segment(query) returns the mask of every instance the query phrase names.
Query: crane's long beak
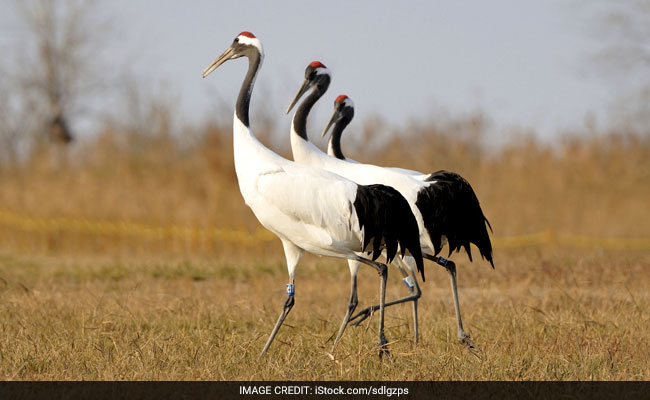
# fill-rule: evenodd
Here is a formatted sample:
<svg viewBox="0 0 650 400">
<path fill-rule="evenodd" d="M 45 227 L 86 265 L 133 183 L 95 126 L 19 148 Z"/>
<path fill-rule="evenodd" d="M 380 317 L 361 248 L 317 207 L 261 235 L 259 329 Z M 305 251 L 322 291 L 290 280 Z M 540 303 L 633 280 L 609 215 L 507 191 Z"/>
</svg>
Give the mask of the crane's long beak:
<svg viewBox="0 0 650 400">
<path fill-rule="evenodd" d="M 203 78 L 204 78 L 225 62 L 232 58 L 234 54 L 234 49 L 231 47 L 229 47 L 216 59 L 206 68 L 204 69 L 202 74 Z"/>
<path fill-rule="evenodd" d="M 341 114 L 339 110 L 335 108 L 329 120 L 322 133 L 322 137 L 326 137 L 325 136 L 331 127 L 333 125 L 341 119 Z"/>
<path fill-rule="evenodd" d="M 302 84 L 297 93 L 290 104 L 286 112 L 288 114 L 302 96 L 303 95 L 310 89 L 313 83 L 307 79 L 305 79 Z"/>
</svg>

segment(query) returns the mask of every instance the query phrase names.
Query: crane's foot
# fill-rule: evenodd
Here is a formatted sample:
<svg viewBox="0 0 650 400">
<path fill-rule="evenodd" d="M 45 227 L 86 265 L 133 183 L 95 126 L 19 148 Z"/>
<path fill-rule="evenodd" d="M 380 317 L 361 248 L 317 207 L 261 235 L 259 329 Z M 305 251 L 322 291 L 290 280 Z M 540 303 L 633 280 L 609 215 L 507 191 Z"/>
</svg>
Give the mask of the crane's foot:
<svg viewBox="0 0 650 400">
<path fill-rule="evenodd" d="M 380 339 L 378 343 L 379 349 L 379 359 L 382 360 L 384 356 L 389 357 L 390 353 L 388 349 L 388 342 L 382 332 Z"/>
<path fill-rule="evenodd" d="M 348 323 L 353 323 L 353 326 L 359 326 L 362 322 L 373 314 L 373 312 L 379 309 L 379 306 L 370 306 L 358 312 L 358 313 L 351 317 Z"/>
<path fill-rule="evenodd" d="M 463 331 L 461 331 L 458 336 L 458 340 L 460 344 L 464 346 L 470 353 L 476 356 L 480 353 L 480 350 L 473 341 L 470 336 L 470 335 Z"/>
</svg>

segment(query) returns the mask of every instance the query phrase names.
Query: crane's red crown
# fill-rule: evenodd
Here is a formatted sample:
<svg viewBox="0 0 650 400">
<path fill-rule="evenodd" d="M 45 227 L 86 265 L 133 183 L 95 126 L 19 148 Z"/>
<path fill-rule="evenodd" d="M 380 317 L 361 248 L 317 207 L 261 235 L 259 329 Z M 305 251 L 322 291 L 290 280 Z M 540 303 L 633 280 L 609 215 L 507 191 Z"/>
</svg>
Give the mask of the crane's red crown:
<svg viewBox="0 0 650 400">
<path fill-rule="evenodd" d="M 326 66 L 319 61 L 313 61 L 308 65 L 311 67 L 316 69 L 317 68 L 326 68 Z"/>
<path fill-rule="evenodd" d="M 238 36 L 244 36 L 250 38 L 256 38 L 255 35 L 250 32 L 246 31 L 242 31 Z"/>
<path fill-rule="evenodd" d="M 335 101 L 336 103 L 340 103 L 348 99 L 348 96 L 344 94 L 342 94 L 337 97 Z"/>
</svg>

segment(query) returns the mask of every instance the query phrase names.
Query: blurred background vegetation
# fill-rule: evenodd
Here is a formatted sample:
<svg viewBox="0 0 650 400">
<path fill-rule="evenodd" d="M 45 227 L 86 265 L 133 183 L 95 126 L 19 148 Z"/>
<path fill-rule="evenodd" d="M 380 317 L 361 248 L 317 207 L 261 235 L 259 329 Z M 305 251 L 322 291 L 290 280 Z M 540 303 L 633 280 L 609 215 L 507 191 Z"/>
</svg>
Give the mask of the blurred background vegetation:
<svg viewBox="0 0 650 400">
<path fill-rule="evenodd" d="M 112 22 L 99 14 L 95 2 L 16 1 L 25 27 L 21 50 L 1 64 L 0 133 L 0 247 L 33 251 L 130 252 L 188 251 L 219 252 L 225 247 L 258 248 L 280 249 L 261 229 L 239 194 L 232 160 L 231 103 L 220 104 L 214 118 L 192 126 L 174 111 L 177 100 L 174 96 L 139 84 L 127 71 L 100 71 L 102 54 L 96 51 L 109 41 Z M 513 128 L 494 137 L 489 116 L 480 111 L 468 115 L 438 115 L 392 127 L 377 116 L 358 116 L 363 126 L 343 137 L 347 155 L 361 161 L 431 172 L 441 169 L 457 171 L 472 183 L 498 238 L 547 231 L 606 238 L 650 237 L 650 107 L 648 82 L 639 82 L 639 91 L 629 95 L 633 105 L 622 102 L 611 112 L 621 116 L 613 127 L 595 127 L 587 118 L 583 128 L 557 134 L 552 140 L 542 140 L 531 130 Z M 650 65 L 647 24 L 629 21 L 650 15 L 646 2 L 632 2 L 630 7 L 611 13 L 605 28 L 609 30 L 601 52 L 595 55 L 599 66 L 618 72 L 633 67 L 647 72 Z M 255 131 L 264 143 L 285 156 L 290 156 L 287 126 L 261 106 L 253 110 Z M 106 112 L 94 99 L 110 97 L 117 106 Z M 92 134 L 73 122 L 80 118 L 92 121 Z"/>
</svg>

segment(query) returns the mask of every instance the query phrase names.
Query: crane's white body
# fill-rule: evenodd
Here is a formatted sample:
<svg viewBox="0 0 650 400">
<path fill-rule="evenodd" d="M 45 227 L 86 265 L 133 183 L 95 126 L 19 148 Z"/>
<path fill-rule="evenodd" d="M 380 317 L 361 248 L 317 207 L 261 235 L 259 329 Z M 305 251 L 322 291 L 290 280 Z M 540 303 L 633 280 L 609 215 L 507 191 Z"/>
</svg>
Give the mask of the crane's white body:
<svg viewBox="0 0 650 400">
<path fill-rule="evenodd" d="M 409 176 L 417 180 L 424 182 L 425 180 L 429 175 L 421 173 L 422 172 L 411 170 L 395 167 L 388 167 L 385 169 L 404 175 Z M 346 159 L 346 161 L 351 162 L 355 162 L 354 160 Z"/>
<path fill-rule="evenodd" d="M 382 167 L 386 170 L 392 171 L 399 174 L 408 176 L 420 181 L 424 182 L 428 175 L 417 171 L 396 167 Z M 330 141 L 328 144 L 328 149 L 327 153 L 330 157 L 338 159 L 335 154 Z M 345 157 L 342 161 L 354 164 L 360 164 L 358 161 Z"/>
<path fill-rule="evenodd" d="M 402 168 L 396 167 L 381 167 L 387 170 L 400 174 L 408 176 L 420 181 L 424 182 L 429 175 L 425 174 L 421 172 Z M 331 141 L 329 141 L 327 153 L 330 157 L 338 159 L 333 149 Z M 358 161 L 345 157 L 342 161 L 349 163 L 356 164 L 360 164 Z"/>
<path fill-rule="evenodd" d="M 435 195 L 436 189 L 441 189 L 446 195 L 441 195 L 439 207 L 447 207 L 446 221 L 438 221 L 444 224 L 450 223 L 460 228 L 452 232 L 455 244 L 450 244 L 450 251 L 464 246 L 470 258 L 469 243 L 473 243 L 478 246 L 482 257 L 486 258 L 493 266 L 491 244 L 484 224 L 489 225 L 481 209 L 475 194 L 466 180 L 459 175 L 445 171 L 438 171 L 431 174 L 425 174 L 421 172 L 402 168 L 384 168 L 385 171 L 402 176 L 406 179 L 413 179 L 425 183 L 439 178 L 442 186 L 428 186 L 435 191 L 429 195 Z M 348 163 L 351 168 L 357 168 L 358 162 L 345 157 L 341 148 L 341 134 L 354 116 L 354 105 L 347 95 L 339 95 L 335 101 L 334 112 L 323 133 L 323 137 L 334 123 L 335 127 L 328 143 L 328 156 L 343 163 Z M 462 321 L 459 304 L 455 263 L 442 257 L 426 257 L 443 266 L 450 275 L 452 291 L 458 327 L 458 340 L 472 351 L 476 349 L 468 334 L 464 331 Z M 308 147 L 302 146 L 303 153 Z M 442 229 L 453 230 L 448 226 Z M 448 197 L 451 192 L 453 197 Z M 303 131 L 303 137 L 307 136 Z"/>
<path fill-rule="evenodd" d="M 262 225 L 282 239 L 289 241 L 301 249 L 318 255 L 347 258 L 362 250 L 363 235 L 352 207 L 356 194 L 356 184 L 330 172 L 286 160 L 262 145 L 245 125 L 235 115 L 233 123 L 235 168 L 241 193 L 245 201 Z"/>
<path fill-rule="evenodd" d="M 393 187 L 402 194 L 409 204 L 418 224 L 420 236 L 420 243 L 424 252 L 434 252 L 434 246 L 424 225 L 424 220 L 420 211 L 416 205 L 418 193 L 426 187 L 436 182 L 425 182 L 392 170 L 369 164 L 364 164 L 340 160 L 323 152 L 311 142 L 304 139 L 297 134 L 292 122 L 291 133 L 291 146 L 294 160 L 300 163 L 324 169 L 363 185 L 376 184 L 381 184 Z"/>
</svg>

